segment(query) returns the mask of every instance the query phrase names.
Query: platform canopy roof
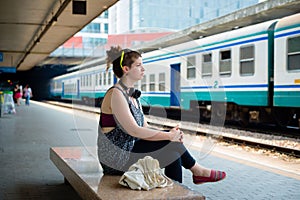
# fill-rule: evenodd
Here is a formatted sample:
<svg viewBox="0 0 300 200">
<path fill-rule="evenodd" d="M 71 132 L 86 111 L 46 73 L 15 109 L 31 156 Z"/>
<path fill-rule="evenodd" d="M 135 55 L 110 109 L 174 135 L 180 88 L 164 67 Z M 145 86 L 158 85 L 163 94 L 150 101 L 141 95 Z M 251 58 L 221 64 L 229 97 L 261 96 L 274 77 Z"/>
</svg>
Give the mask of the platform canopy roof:
<svg viewBox="0 0 300 200">
<path fill-rule="evenodd" d="M 0 68 L 15 68 L 19 71 L 29 70 L 30 69 L 38 64 L 47 57 L 50 53 L 61 45 L 76 33 L 107 9 L 119 0 L 0 0 Z M 86 4 L 86 14 L 82 14 L 84 11 L 84 4 Z M 77 13 L 81 14 L 74 14 L 73 10 Z"/>
</svg>

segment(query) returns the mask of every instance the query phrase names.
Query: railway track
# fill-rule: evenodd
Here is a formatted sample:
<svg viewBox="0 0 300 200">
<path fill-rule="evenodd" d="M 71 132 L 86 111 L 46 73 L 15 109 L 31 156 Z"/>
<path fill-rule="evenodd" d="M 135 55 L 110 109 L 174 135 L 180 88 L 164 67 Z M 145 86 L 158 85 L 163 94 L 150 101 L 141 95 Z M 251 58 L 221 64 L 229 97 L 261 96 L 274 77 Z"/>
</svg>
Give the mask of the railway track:
<svg viewBox="0 0 300 200">
<path fill-rule="evenodd" d="M 300 140 L 300 131 L 299 127 L 281 127 L 275 124 L 270 124 L 272 123 L 266 124 L 253 122 L 249 122 L 248 126 L 243 126 L 237 122 L 231 121 L 224 121 L 224 122 L 223 126 L 226 128 L 230 128 L 240 130 L 252 132 L 257 132 L 268 135 L 281 136 L 283 136 Z M 179 121 L 184 121 L 199 122 L 199 123 L 208 125 L 211 123 L 210 119 L 199 119 L 199 113 L 186 110 L 185 111 L 178 109 L 165 109 L 163 112 L 160 108 L 158 109 L 152 108 L 152 110 L 149 114 L 152 115 L 160 117 L 160 116 L 167 117 L 167 118 Z M 147 112 L 145 113 L 148 114 Z"/>
<path fill-rule="evenodd" d="M 214 139 L 231 144 L 235 144 L 239 145 L 248 146 L 254 148 L 263 149 L 284 154 L 293 157 L 300 158 L 300 147 L 298 143 L 296 148 L 283 146 L 274 144 L 274 138 L 268 139 L 261 139 L 260 136 L 256 137 L 252 137 L 253 133 L 242 130 L 237 130 L 242 132 L 246 132 L 246 134 L 240 134 L 229 133 L 234 129 L 229 129 L 228 131 L 226 127 L 211 127 L 208 125 L 202 125 L 191 122 L 182 122 L 175 120 L 153 116 L 146 115 L 147 121 L 150 125 L 159 128 L 171 128 L 179 124 L 181 129 L 187 133 L 189 133 L 211 137 Z M 98 108 L 81 105 L 49 101 L 45 102 L 46 103 L 69 108 L 76 109 L 99 114 L 100 109 Z M 266 135 L 266 132 L 261 134 Z"/>
<path fill-rule="evenodd" d="M 212 130 L 206 127 L 202 128 L 194 125 L 189 124 L 187 125 L 182 125 L 181 128 L 183 131 L 192 133 L 198 135 L 208 136 L 214 138 L 219 141 L 225 142 L 231 144 L 235 144 L 245 146 L 247 146 L 258 149 L 263 149 L 268 150 L 272 152 L 276 152 L 280 153 L 298 158 L 300 158 L 300 150 L 298 149 L 285 147 L 277 145 L 272 144 L 268 144 L 267 140 L 263 141 L 259 139 L 253 137 L 237 135 L 224 132 L 220 129 L 224 129 L 222 127 L 216 128 L 212 128 L 215 130 Z M 149 124 L 156 127 L 167 128 L 171 128 L 175 126 L 177 122 L 168 122 L 164 121 L 162 124 L 162 120 L 157 120 L 149 118 L 148 121 Z"/>
<path fill-rule="evenodd" d="M 273 152 L 283 153 L 284 154 L 298 158 L 300 158 L 300 150 L 283 147 L 272 145 L 256 142 L 252 141 L 248 141 L 240 139 L 228 137 L 224 136 L 222 139 L 226 142 L 241 145 L 248 146 L 250 147 L 264 149 L 269 150 Z"/>
</svg>

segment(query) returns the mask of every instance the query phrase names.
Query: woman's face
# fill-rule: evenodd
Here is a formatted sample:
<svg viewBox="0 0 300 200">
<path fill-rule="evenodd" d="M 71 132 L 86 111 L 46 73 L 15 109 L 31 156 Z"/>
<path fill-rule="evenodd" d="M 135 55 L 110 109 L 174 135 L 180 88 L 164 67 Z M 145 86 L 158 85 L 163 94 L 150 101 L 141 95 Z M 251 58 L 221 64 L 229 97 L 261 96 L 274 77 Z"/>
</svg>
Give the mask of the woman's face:
<svg viewBox="0 0 300 200">
<path fill-rule="evenodd" d="M 145 69 L 144 69 L 142 61 L 142 58 L 140 57 L 138 58 L 137 58 L 133 64 L 132 64 L 130 69 L 127 74 L 128 77 L 136 81 L 141 80 L 143 78 Z"/>
</svg>

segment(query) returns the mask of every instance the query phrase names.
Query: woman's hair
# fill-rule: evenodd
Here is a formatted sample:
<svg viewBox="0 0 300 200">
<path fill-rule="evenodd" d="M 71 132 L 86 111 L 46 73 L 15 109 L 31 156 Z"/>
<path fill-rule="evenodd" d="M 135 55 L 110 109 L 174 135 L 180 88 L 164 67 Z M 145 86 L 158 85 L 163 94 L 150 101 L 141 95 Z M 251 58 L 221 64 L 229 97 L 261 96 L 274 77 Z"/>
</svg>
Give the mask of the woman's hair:
<svg viewBox="0 0 300 200">
<path fill-rule="evenodd" d="M 109 69 L 111 64 L 113 65 L 113 71 L 115 75 L 119 78 L 121 78 L 123 75 L 123 66 L 128 66 L 130 69 L 131 67 L 131 66 L 135 61 L 137 59 L 142 56 L 141 55 L 139 52 L 128 49 L 123 49 L 119 46 L 115 46 L 117 47 L 111 47 L 111 49 L 107 51 L 106 50 L 107 56 L 107 66 L 106 70 L 108 70 Z"/>
</svg>

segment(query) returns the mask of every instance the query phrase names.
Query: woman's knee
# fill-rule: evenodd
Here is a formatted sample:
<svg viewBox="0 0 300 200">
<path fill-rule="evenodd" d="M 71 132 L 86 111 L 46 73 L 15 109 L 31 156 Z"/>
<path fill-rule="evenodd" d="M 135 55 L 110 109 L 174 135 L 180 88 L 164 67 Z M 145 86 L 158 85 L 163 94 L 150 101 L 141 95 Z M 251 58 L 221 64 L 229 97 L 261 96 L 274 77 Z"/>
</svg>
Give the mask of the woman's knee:
<svg viewBox="0 0 300 200">
<path fill-rule="evenodd" d="M 174 151 L 166 151 L 168 152 L 164 152 L 164 154 L 160 154 L 159 157 L 160 164 L 163 169 L 165 167 L 172 164 L 175 165 L 181 165 L 181 156 L 178 152 Z"/>
</svg>

